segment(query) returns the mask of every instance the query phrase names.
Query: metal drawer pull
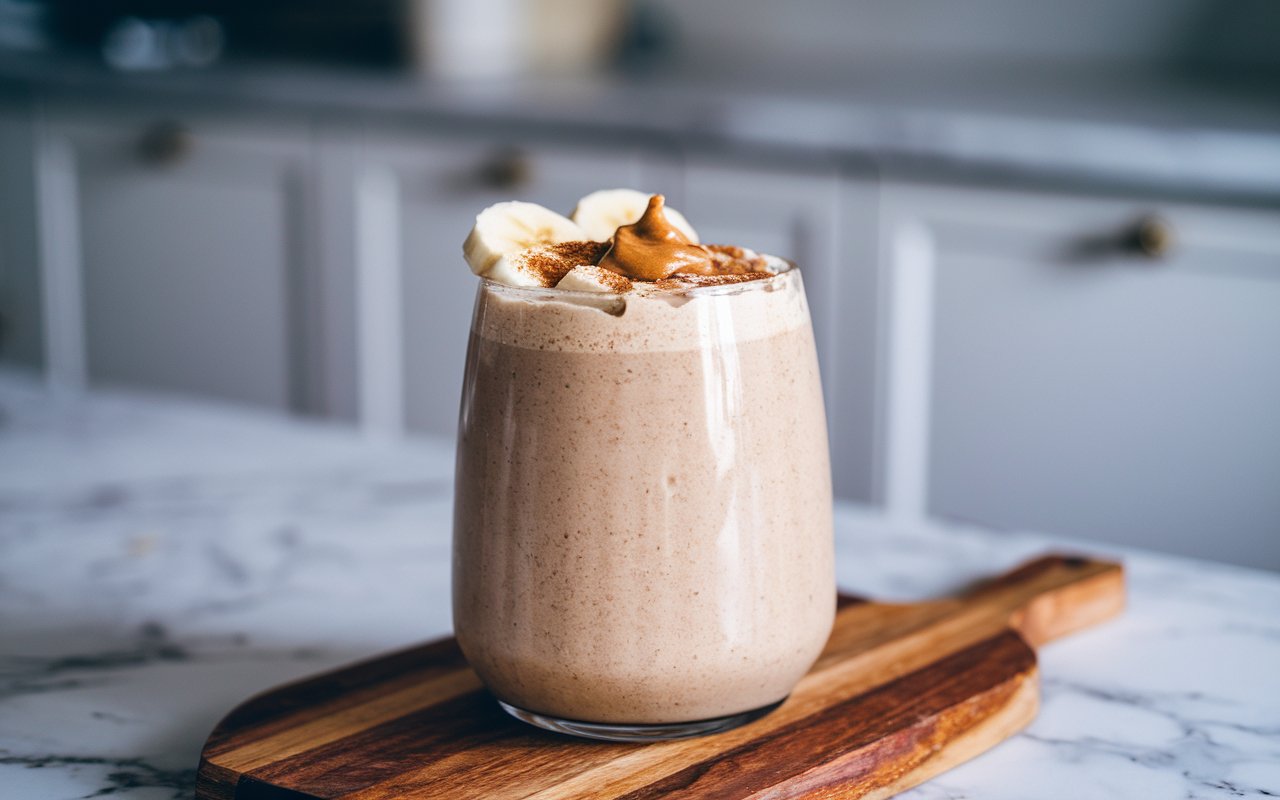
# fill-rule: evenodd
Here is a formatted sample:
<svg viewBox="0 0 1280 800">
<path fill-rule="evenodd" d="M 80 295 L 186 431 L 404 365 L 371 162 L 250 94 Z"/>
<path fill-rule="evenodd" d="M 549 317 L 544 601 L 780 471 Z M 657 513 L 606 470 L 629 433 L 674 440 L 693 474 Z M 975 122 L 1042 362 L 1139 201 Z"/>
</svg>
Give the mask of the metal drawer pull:
<svg viewBox="0 0 1280 800">
<path fill-rule="evenodd" d="M 1155 215 L 1144 215 L 1132 224 L 1121 240 L 1122 247 L 1130 254 L 1153 260 L 1163 259 L 1171 253 L 1175 240 L 1173 229 L 1165 219 Z"/>
<path fill-rule="evenodd" d="M 532 177 L 532 165 L 528 157 L 518 149 L 511 148 L 498 151 L 481 163 L 475 173 L 477 183 L 484 189 L 502 191 L 511 191 L 527 185 Z"/>
<path fill-rule="evenodd" d="M 137 154 L 144 163 L 164 167 L 176 165 L 185 159 L 193 150 L 195 142 L 194 136 L 188 128 L 180 123 L 169 121 L 154 124 L 144 131 L 137 143 Z"/>
</svg>

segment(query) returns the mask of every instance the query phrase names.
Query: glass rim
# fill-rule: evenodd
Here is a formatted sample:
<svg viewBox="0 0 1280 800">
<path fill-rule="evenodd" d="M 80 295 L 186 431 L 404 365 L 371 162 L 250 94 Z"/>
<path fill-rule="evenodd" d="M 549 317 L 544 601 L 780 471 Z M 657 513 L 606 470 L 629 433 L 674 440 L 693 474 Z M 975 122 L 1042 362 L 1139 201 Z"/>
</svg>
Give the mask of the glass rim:
<svg viewBox="0 0 1280 800">
<path fill-rule="evenodd" d="M 760 290 L 764 287 L 773 286 L 778 278 L 793 274 L 800 275 L 801 269 L 793 260 L 770 256 L 786 266 L 775 272 L 768 278 L 732 283 L 690 287 L 681 291 L 668 293 L 675 296 L 706 296 L 743 293 Z M 594 299 L 610 296 L 625 298 L 631 295 L 631 291 L 615 295 L 607 293 L 582 290 L 570 290 L 539 286 L 531 287 L 510 285 L 480 275 L 481 288 L 531 299 L 573 298 Z M 652 294 L 669 294 L 659 291 Z"/>
</svg>

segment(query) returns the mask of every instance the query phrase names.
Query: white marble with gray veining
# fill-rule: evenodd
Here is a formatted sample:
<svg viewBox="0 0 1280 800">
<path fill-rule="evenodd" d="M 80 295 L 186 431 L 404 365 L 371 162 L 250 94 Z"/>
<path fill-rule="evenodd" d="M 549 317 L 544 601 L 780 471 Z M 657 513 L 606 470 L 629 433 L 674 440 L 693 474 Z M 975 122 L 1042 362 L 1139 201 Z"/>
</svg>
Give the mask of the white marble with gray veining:
<svg viewBox="0 0 1280 800">
<path fill-rule="evenodd" d="M 448 631 L 448 541 L 452 455 L 449 443 L 374 444 L 346 431 L 237 409 L 122 393 L 99 392 L 86 402 L 51 398 L 34 382 L 6 374 L 0 377 L 0 799 L 189 798 L 201 742 L 220 715 L 248 695 L 274 684 Z M 1041 714 L 1025 733 L 906 795 L 913 798 L 1251 797 L 1280 795 L 1280 575 L 1149 554 L 1126 552 L 1132 605 L 1121 619 L 1047 647 L 1041 654 L 1045 697 Z M 1004 568 L 1050 545 L 1044 537 L 953 528 L 899 529 L 850 506 L 838 509 L 839 578 L 844 587 L 885 598 L 925 597 Z"/>
</svg>

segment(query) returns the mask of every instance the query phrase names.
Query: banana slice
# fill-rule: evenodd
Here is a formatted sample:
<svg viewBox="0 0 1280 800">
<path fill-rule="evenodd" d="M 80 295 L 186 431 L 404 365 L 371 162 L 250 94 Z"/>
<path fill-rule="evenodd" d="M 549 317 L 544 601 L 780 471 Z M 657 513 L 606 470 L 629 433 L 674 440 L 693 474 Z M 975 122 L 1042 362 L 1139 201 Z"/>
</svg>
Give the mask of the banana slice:
<svg viewBox="0 0 1280 800">
<path fill-rule="evenodd" d="M 501 258 L 485 274 L 486 278 L 511 286 L 532 286 L 555 287 L 571 271 L 580 265 L 594 265 L 609 247 L 606 243 L 583 241 L 571 241 L 554 244 L 538 245 Z M 614 276 L 622 280 L 622 276 Z"/>
<path fill-rule="evenodd" d="M 556 284 L 556 288 L 572 291 L 622 294 L 631 290 L 632 286 L 631 281 L 626 277 L 595 265 L 578 265 L 565 274 Z"/>
<path fill-rule="evenodd" d="M 572 220 L 583 228 L 588 238 L 598 241 L 608 241 L 619 227 L 632 224 L 640 219 L 647 207 L 651 194 L 631 189 L 614 189 L 593 192 L 580 199 L 572 215 Z M 668 206 L 663 209 L 668 221 L 694 243 L 700 243 L 698 235 L 682 214 Z"/>
<path fill-rule="evenodd" d="M 541 285 L 538 276 L 526 270 L 513 268 L 510 260 L 532 247 L 586 240 L 590 238 L 576 223 L 551 210 L 536 204 L 517 201 L 495 203 L 478 214 L 475 223 L 463 245 L 464 257 L 473 272 L 507 284 L 528 286 Z"/>
<path fill-rule="evenodd" d="M 564 275 L 555 287 L 575 293 L 562 296 L 569 302 L 594 308 L 614 316 L 620 316 L 626 311 L 626 300 L 623 296 L 632 289 L 632 282 L 627 278 L 595 265 L 578 265 Z"/>
</svg>

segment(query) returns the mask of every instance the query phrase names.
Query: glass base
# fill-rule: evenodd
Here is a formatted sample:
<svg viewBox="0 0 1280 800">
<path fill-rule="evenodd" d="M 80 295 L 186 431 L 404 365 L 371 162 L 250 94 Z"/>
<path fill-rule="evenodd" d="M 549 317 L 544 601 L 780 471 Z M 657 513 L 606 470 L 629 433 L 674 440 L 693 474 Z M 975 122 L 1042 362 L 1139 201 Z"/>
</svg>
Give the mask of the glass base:
<svg viewBox="0 0 1280 800">
<path fill-rule="evenodd" d="M 528 711 L 498 700 L 499 705 L 513 717 L 531 725 L 550 731 L 596 740 L 616 742 L 650 742 L 690 738 L 723 732 L 741 726 L 765 716 L 777 708 L 785 701 L 785 697 L 779 701 L 756 709 L 727 716 L 697 721 L 662 724 L 597 723 L 563 719 Z"/>
</svg>

